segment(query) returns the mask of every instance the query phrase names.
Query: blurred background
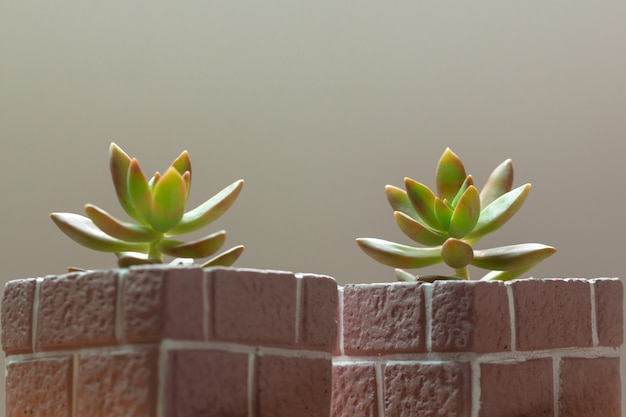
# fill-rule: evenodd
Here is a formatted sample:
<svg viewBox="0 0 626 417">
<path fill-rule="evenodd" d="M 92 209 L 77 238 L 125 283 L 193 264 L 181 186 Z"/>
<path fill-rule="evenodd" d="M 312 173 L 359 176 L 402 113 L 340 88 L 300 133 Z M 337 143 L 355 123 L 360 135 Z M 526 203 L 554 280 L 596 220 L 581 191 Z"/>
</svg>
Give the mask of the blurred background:
<svg viewBox="0 0 626 417">
<path fill-rule="evenodd" d="M 385 184 L 401 186 L 406 175 L 433 187 L 436 162 L 448 145 L 460 156 L 480 187 L 496 164 L 512 157 L 518 186 L 530 181 L 534 186 L 523 208 L 507 225 L 477 246 L 538 242 L 553 245 L 560 251 L 531 271 L 534 277 L 625 277 L 623 237 L 625 233 L 624 146 L 626 126 L 626 2 L 616 0 L 519 2 L 482 0 L 475 2 L 337 0 L 295 1 L 168 2 L 163 0 L 35 1 L 4 1 L 0 6 L 0 201 L 1 234 L 0 279 L 6 280 L 63 273 L 68 265 L 95 269 L 115 266 L 114 255 L 88 251 L 62 234 L 47 216 L 52 211 L 82 212 L 84 203 L 93 203 L 123 218 L 110 180 L 107 157 L 111 140 L 139 159 L 146 174 L 164 170 L 184 148 L 190 152 L 195 172 L 189 206 L 195 206 L 240 177 L 247 181 L 234 207 L 205 231 L 228 230 L 227 247 L 245 243 L 246 251 L 236 266 L 329 274 L 344 283 L 394 281 L 393 271 L 362 254 L 353 240 L 358 237 L 377 237 L 411 244 L 396 226 L 384 192 Z"/>
</svg>

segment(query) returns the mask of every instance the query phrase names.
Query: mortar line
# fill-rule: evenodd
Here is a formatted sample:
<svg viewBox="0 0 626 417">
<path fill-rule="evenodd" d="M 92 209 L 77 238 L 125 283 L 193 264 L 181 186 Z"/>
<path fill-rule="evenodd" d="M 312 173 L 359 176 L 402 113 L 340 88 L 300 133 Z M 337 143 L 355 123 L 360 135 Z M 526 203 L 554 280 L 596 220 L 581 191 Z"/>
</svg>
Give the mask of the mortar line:
<svg viewBox="0 0 626 417">
<path fill-rule="evenodd" d="M 559 401 L 561 393 L 561 370 L 562 358 L 556 356 L 553 360 L 553 401 L 554 417 L 560 417 L 560 401 Z"/>
<path fill-rule="evenodd" d="M 471 417 L 479 417 L 480 408 L 481 402 L 480 403 L 481 391 L 481 372 L 480 363 L 475 360 L 470 361 L 471 371 L 471 409 L 470 413 Z"/>
<path fill-rule="evenodd" d="M 427 285 L 421 285 L 424 290 L 425 318 L 425 343 L 427 352 L 432 352 L 432 322 L 433 318 L 432 315 L 432 292 L 433 288 L 431 283 Z"/>
<path fill-rule="evenodd" d="M 382 364 L 379 362 L 374 364 L 375 369 L 375 373 L 377 394 L 377 401 L 378 417 L 385 417 L 384 398 L 384 384 L 382 368 Z"/>
<path fill-rule="evenodd" d="M 511 285 L 506 285 L 508 305 L 510 322 L 509 324 L 510 328 L 510 336 L 511 352 L 517 352 L 516 339 L 516 320 L 514 300 L 513 291 Z"/>
<path fill-rule="evenodd" d="M 203 317 L 202 321 L 203 329 L 203 334 L 204 340 L 209 340 L 209 335 L 210 307 L 209 305 L 210 301 L 208 291 L 209 291 L 209 287 L 207 282 L 209 278 L 207 274 L 203 274 L 202 279 L 202 286 L 203 308 Z"/>
<path fill-rule="evenodd" d="M 295 307 L 296 311 L 295 316 L 295 339 L 294 343 L 297 345 L 300 341 L 301 323 L 302 311 L 301 313 L 302 303 L 302 288 L 303 276 L 299 273 L 295 273 L 296 283 L 296 303 Z"/>
<path fill-rule="evenodd" d="M 71 402 L 71 417 L 77 417 L 77 406 L 78 398 L 77 400 L 79 371 L 78 367 L 79 363 L 79 354 L 75 353 L 72 358 L 72 378 L 71 397 L 72 395 Z"/>
<path fill-rule="evenodd" d="M 37 339 L 38 327 L 39 323 L 38 319 L 38 315 L 40 299 L 40 292 L 43 281 L 43 278 L 40 277 L 35 279 L 35 291 L 33 299 L 32 314 L 31 339 L 31 348 L 32 352 L 36 352 L 37 345 L 36 341 Z"/>
<path fill-rule="evenodd" d="M 339 286 L 338 293 L 338 315 L 337 319 L 338 321 L 337 325 L 338 329 L 337 328 L 338 334 L 339 352 L 341 356 L 345 356 L 344 345 L 344 288 Z"/>
<path fill-rule="evenodd" d="M 124 277 L 126 273 L 126 270 L 121 270 L 118 275 L 117 280 L 116 308 L 115 318 L 114 331 L 115 340 L 121 343 L 123 342 L 122 337 L 123 337 L 122 326 L 122 320 L 124 313 L 123 309 L 124 309 L 122 297 L 123 293 L 123 289 Z"/>
<path fill-rule="evenodd" d="M 591 317 L 592 342 L 592 346 L 599 346 L 599 341 L 597 323 L 596 297 L 595 296 L 595 284 L 594 280 L 589 282 L 590 290 Z"/>
<path fill-rule="evenodd" d="M 156 411 L 157 417 L 164 417 L 165 415 L 164 405 L 165 405 L 166 388 L 166 384 L 168 361 L 169 351 L 163 346 L 159 346 L 158 369 L 158 374 L 157 399 L 157 409 Z"/>
<path fill-rule="evenodd" d="M 248 417 L 255 417 L 256 411 L 255 378 L 256 377 L 255 366 L 255 352 L 250 352 L 248 356 L 248 378 L 247 382 L 248 398 Z"/>
</svg>

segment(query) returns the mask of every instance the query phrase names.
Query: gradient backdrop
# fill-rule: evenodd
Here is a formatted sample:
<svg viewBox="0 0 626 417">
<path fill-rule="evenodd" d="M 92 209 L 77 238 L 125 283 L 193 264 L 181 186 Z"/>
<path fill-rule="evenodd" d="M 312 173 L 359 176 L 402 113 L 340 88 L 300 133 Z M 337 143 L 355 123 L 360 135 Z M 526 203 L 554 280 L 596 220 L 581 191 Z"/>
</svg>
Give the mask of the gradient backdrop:
<svg viewBox="0 0 626 417">
<path fill-rule="evenodd" d="M 1 224 L 0 279 L 5 280 L 62 273 L 69 264 L 93 269 L 115 266 L 114 255 L 89 252 L 62 235 L 48 218 L 50 211 L 80 212 L 88 201 L 122 217 L 109 177 L 106 151 L 113 140 L 140 160 L 147 174 L 164 170 L 184 148 L 191 152 L 195 177 L 189 206 L 195 206 L 239 177 L 247 182 L 235 206 L 207 230 L 228 229 L 228 245 L 245 244 L 247 248 L 238 266 L 332 274 L 341 284 L 394 280 L 392 271 L 363 255 L 353 241 L 357 237 L 379 237 L 410 244 L 396 226 L 384 193 L 385 184 L 401 185 L 405 175 L 432 186 L 436 162 L 447 145 L 457 152 L 481 187 L 492 168 L 508 157 L 514 159 L 517 186 L 530 181 L 534 187 L 523 209 L 500 231 L 479 246 L 532 242 L 555 245 L 560 251 L 531 272 L 534 276 L 563 277 L 626 276 L 623 240 L 625 235 L 624 142 L 626 130 L 626 2 L 617 0 L 444 2 L 428 0 L 378 1 L 317 0 L 313 1 L 190 1 L 138 0 L 82 1 L 4 0 L 0 5 L 0 213 Z"/>
</svg>

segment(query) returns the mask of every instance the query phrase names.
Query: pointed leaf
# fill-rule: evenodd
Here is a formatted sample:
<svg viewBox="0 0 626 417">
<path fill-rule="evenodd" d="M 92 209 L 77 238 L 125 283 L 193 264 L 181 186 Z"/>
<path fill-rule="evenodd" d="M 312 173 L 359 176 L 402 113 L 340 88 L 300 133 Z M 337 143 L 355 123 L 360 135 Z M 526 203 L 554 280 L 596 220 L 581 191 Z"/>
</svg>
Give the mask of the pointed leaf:
<svg viewBox="0 0 626 417">
<path fill-rule="evenodd" d="M 157 171 L 154 175 L 149 181 L 149 186 L 151 191 L 153 192 L 156 184 L 159 180 L 161 178 L 161 174 Z"/>
<path fill-rule="evenodd" d="M 175 168 L 179 172 L 181 176 L 185 174 L 185 172 L 189 172 L 191 175 L 191 163 L 189 153 L 185 150 L 177 157 L 175 161 L 172 162 L 171 167 Z"/>
<path fill-rule="evenodd" d="M 85 211 L 89 219 L 91 219 L 97 227 L 107 234 L 118 239 L 129 242 L 151 242 L 157 238 L 158 234 L 148 227 L 127 222 L 117 219 L 105 211 L 94 205 L 88 204 L 85 207 Z"/>
<path fill-rule="evenodd" d="M 69 213 L 52 213 L 50 216 L 56 225 L 69 237 L 76 242 L 88 248 L 99 251 L 110 252 L 120 252 L 129 251 L 146 252 L 148 248 L 148 244 L 142 243 L 127 242 L 111 237 L 102 231 L 88 218 L 77 214 Z"/>
<path fill-rule="evenodd" d="M 526 272 L 531 269 L 535 265 L 532 265 L 527 267 L 523 268 L 506 271 L 491 271 L 486 274 L 480 279 L 483 281 L 509 281 L 514 279 L 518 277 Z"/>
<path fill-rule="evenodd" d="M 495 168 L 488 178 L 488 179 L 480 194 L 481 202 L 482 207 L 486 207 L 498 198 L 508 192 L 511 191 L 513 182 L 513 168 L 512 161 L 508 159 Z"/>
<path fill-rule="evenodd" d="M 449 236 L 459 239 L 464 237 L 473 230 L 479 220 L 480 212 L 480 199 L 478 191 L 474 186 L 469 186 L 458 202 L 452 215 L 448 232 Z"/>
<path fill-rule="evenodd" d="M 114 143 L 111 143 L 109 150 L 109 158 L 110 170 L 117 197 L 123 209 L 129 216 L 137 221 L 141 221 L 133 205 L 128 188 L 128 176 L 131 159 L 121 148 Z"/>
<path fill-rule="evenodd" d="M 417 277 L 410 273 L 401 269 L 398 268 L 394 271 L 398 281 L 403 282 L 415 282 L 417 279 Z"/>
<path fill-rule="evenodd" d="M 402 212 L 416 221 L 423 225 L 424 224 L 410 202 L 406 191 L 394 186 L 388 185 L 385 188 L 388 201 L 394 211 Z"/>
<path fill-rule="evenodd" d="M 154 187 L 152 213 L 150 221 L 151 226 L 159 232 L 164 233 L 171 229 L 179 223 L 183 217 L 187 195 L 187 188 L 184 180 L 181 174 L 171 166 L 159 180 Z"/>
<path fill-rule="evenodd" d="M 240 245 L 232 248 L 211 259 L 202 265 L 203 268 L 211 267 L 216 266 L 230 266 L 240 257 L 244 250 L 244 246 Z"/>
<path fill-rule="evenodd" d="M 220 231 L 200 239 L 189 242 L 182 242 L 169 239 L 165 239 L 157 244 L 157 249 L 167 255 L 175 257 L 190 258 L 205 258 L 215 253 L 220 249 L 224 242 L 226 237 L 226 231 Z"/>
<path fill-rule="evenodd" d="M 459 190 L 457 194 L 452 202 L 451 207 L 453 208 L 457 206 L 460 199 L 468 188 L 470 187 L 468 186 L 474 185 L 473 177 L 470 175 L 468 175 L 465 181 Z"/>
<path fill-rule="evenodd" d="M 405 178 L 405 186 L 407 191 L 407 195 L 409 199 L 420 219 L 424 221 L 427 226 L 437 231 L 444 231 L 438 220 L 434 212 L 435 196 L 431 190 L 426 186 L 409 178 Z"/>
<path fill-rule="evenodd" d="M 535 265 L 556 252 L 555 248 L 541 244 L 532 243 L 528 244 L 523 244 L 507 246 L 483 250 L 474 250 L 474 258 L 471 264 L 480 268 L 499 271 L 504 271 L 520 269 Z"/>
<path fill-rule="evenodd" d="M 439 197 L 435 197 L 434 204 L 434 212 L 439 224 L 444 231 L 448 230 L 450 226 L 450 223 L 453 212 L 451 208 L 443 201 Z"/>
<path fill-rule="evenodd" d="M 446 236 L 432 231 L 408 215 L 399 211 L 393 213 L 398 226 L 410 239 L 427 246 L 438 246 L 444 243 L 446 239 Z"/>
<path fill-rule="evenodd" d="M 439 161 L 436 172 L 436 184 L 437 194 L 442 200 L 445 199 L 452 201 L 465 180 L 467 176 L 462 162 L 458 156 L 448 148 L 444 152 Z"/>
<path fill-rule="evenodd" d="M 474 242 L 483 236 L 496 230 L 506 223 L 521 207 L 525 201 L 531 188 L 531 184 L 526 184 L 506 193 L 498 198 L 482 210 L 477 223 L 472 232 L 466 236 L 466 239 Z"/>
<path fill-rule="evenodd" d="M 198 207 L 184 214 L 179 224 L 167 233 L 173 235 L 188 233 L 197 230 L 207 225 L 218 218 L 231 207 L 239 194 L 244 184 L 244 180 L 239 180 L 230 185 L 222 190 L 217 194 Z"/>
<path fill-rule="evenodd" d="M 440 247 L 430 248 L 417 248 L 399 244 L 381 239 L 371 238 L 361 238 L 356 240 L 359 246 L 368 256 L 385 265 L 397 268 L 419 268 L 436 264 L 442 261 L 440 253 Z"/>
<path fill-rule="evenodd" d="M 128 190 L 132 204 L 139 218 L 140 223 L 147 225 L 150 224 L 152 205 L 152 195 L 149 184 L 144 175 L 136 158 L 133 158 L 130 163 L 128 177 Z"/>
</svg>

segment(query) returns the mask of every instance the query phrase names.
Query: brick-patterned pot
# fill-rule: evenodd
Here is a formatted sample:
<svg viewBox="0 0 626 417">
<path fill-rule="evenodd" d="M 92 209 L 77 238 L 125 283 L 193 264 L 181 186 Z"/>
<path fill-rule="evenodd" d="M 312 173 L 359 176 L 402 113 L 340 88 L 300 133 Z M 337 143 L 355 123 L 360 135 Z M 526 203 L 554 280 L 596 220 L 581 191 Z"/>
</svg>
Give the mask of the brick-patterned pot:
<svg viewBox="0 0 626 417">
<path fill-rule="evenodd" d="M 142 267 L 122 270 L 97 271 L 12 281 L 5 286 L 2 308 L 2 345 L 7 357 L 7 417 L 75 417 L 80 416 L 103 417 L 329 417 L 332 355 L 336 334 L 337 285 L 332 278 L 307 274 L 222 268 L 203 270 L 199 268 Z"/>
<path fill-rule="evenodd" d="M 339 335 L 333 361 L 333 417 L 413 417 L 417 416 L 476 417 L 621 417 L 621 395 L 619 347 L 622 343 L 622 285 L 619 279 L 523 279 L 506 283 L 454 281 L 419 284 L 396 283 L 392 284 L 348 285 L 340 289 Z"/>
</svg>

